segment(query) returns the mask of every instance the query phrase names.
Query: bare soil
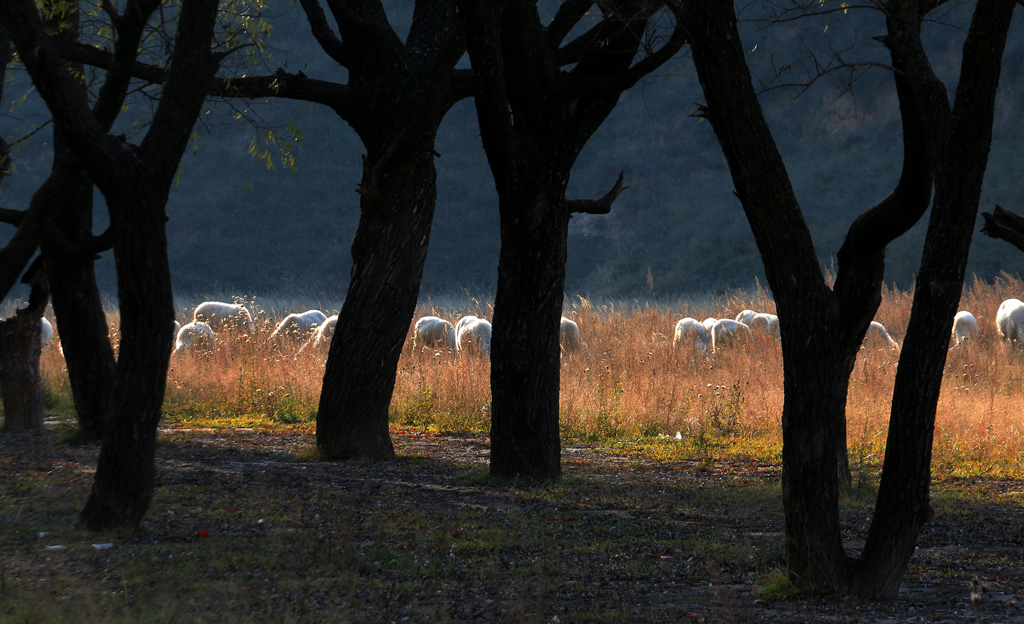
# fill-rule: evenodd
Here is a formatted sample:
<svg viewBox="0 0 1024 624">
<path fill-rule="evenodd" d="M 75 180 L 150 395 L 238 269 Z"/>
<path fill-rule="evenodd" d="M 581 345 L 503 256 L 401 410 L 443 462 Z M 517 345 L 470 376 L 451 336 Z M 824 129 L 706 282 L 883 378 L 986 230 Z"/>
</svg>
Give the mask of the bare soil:
<svg viewBox="0 0 1024 624">
<path fill-rule="evenodd" d="M 448 558 L 444 569 L 431 568 L 443 599 L 422 592 L 397 563 L 386 569 L 361 564 L 344 608 L 353 621 L 580 621 L 783 622 L 1024 622 L 1024 498 L 1022 481 L 977 479 L 936 483 L 936 519 L 925 529 L 897 600 L 865 601 L 850 597 L 767 598 L 761 591 L 771 570 L 782 569 L 782 510 L 777 495 L 781 466 L 744 460 L 655 462 L 624 446 L 611 449 L 572 443 L 563 449 L 564 478 L 556 484 L 496 483 L 485 476 L 490 447 L 486 437 L 397 430 L 392 434 L 399 460 L 384 462 L 322 462 L 301 460 L 312 448 L 310 429 L 195 429 L 167 427 L 160 434 L 157 495 L 142 532 L 118 538 L 134 545 L 164 544 L 184 534 L 263 539 L 269 531 L 326 535 L 319 504 L 308 502 L 326 497 L 352 503 L 342 514 L 355 559 L 386 533 L 394 551 Z M 0 497 L 8 513 L 18 504 L 14 526 L 43 525 L 55 513 L 33 498 L 29 480 L 58 476 L 82 502 L 98 456 L 96 445 L 74 446 L 55 442 L 52 430 L 41 434 L 0 435 Z M 213 485 L 220 496 L 281 488 L 311 505 L 292 523 L 282 511 L 274 526 L 254 518 L 273 515 L 272 502 L 260 502 L 264 508 L 222 525 L 189 507 Z M 19 533 L 0 541 L 3 577 L 16 582 L 36 553 Z M 522 548 L 471 527 L 518 517 L 546 534 L 535 539 L 524 535 Z M 870 516 L 870 494 L 860 503 L 847 501 L 844 513 L 850 553 L 856 555 Z M 298 621 L 331 621 L 331 596 L 304 592 Z M 375 512 L 411 525 L 400 529 L 371 522 Z M 57 523 L 73 523 L 73 505 L 58 512 Z M 118 577 L 116 565 L 107 564 L 103 578 Z M 394 595 L 380 589 L 382 580 L 397 588 Z M 402 542 L 404 533 L 431 536 Z M 531 564 L 543 571 L 519 576 Z M 536 586 L 524 587 L 523 578 L 536 579 Z"/>
</svg>

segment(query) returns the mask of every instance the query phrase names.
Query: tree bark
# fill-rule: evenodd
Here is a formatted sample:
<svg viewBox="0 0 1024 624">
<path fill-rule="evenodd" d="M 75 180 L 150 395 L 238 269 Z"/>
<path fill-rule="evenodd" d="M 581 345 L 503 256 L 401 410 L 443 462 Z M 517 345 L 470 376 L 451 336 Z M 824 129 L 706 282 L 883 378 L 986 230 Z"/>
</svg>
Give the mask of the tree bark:
<svg viewBox="0 0 1024 624">
<path fill-rule="evenodd" d="M 40 192 L 39 201 L 54 203 L 49 228 L 40 242 L 40 249 L 44 262 L 80 432 L 85 437 L 100 440 L 109 417 L 116 369 L 115 355 L 109 337 L 107 321 L 94 271 L 95 257 L 93 249 L 93 183 L 75 158 L 56 158 L 50 174 L 54 181 L 49 192 Z M 80 39 L 80 13 L 76 5 L 57 6 L 51 0 L 46 4 L 47 23 L 58 42 L 77 43 Z M 122 100 L 106 91 L 93 108 L 100 113 L 101 122 L 108 131 L 117 114 L 105 109 L 119 109 L 110 100 Z M 60 124 L 54 124 L 54 153 L 63 154 L 68 147 Z M 105 83 L 114 84 L 127 79 L 112 71 Z M 75 71 L 84 72 L 81 64 L 72 66 Z"/>
<path fill-rule="evenodd" d="M 417 302 L 430 233 L 436 195 L 436 175 L 432 157 L 424 147 L 418 157 L 398 161 L 381 171 L 382 181 L 386 181 L 386 197 L 364 193 L 359 224 L 352 249 L 353 267 L 345 302 L 341 309 L 329 353 L 317 416 L 317 443 L 322 459 L 362 457 L 381 459 L 393 457 L 394 451 L 388 427 L 388 416 L 400 355 Z"/>
<path fill-rule="evenodd" d="M 0 322 L 0 392 L 2 392 L 4 413 L 4 430 L 12 432 L 41 430 L 43 426 L 44 409 L 40 368 L 41 343 L 40 339 L 42 311 L 17 310 L 15 316 Z"/>
<path fill-rule="evenodd" d="M 351 71 L 348 88 L 316 86 L 316 96 L 329 105 L 356 130 L 367 149 L 361 183 L 360 219 L 352 247 L 353 263 L 347 293 L 331 343 L 317 415 L 317 446 L 322 459 L 372 458 L 385 459 L 395 455 L 387 423 L 401 351 L 415 311 L 429 242 L 436 198 L 436 174 L 433 147 L 436 133 L 448 108 L 469 91 L 457 92 L 451 85 L 455 65 L 464 50 L 459 20 L 453 0 L 416 3 L 413 26 L 404 45 L 391 29 L 381 7 L 372 2 L 355 1 L 330 4 L 344 42 L 333 35 L 317 2 L 302 0 L 314 34 L 326 52 Z"/>
<path fill-rule="evenodd" d="M 492 424 L 491 429 L 491 474 L 498 477 L 553 477 L 560 474 L 559 397 L 560 366 L 559 327 L 563 304 L 569 216 L 565 198 L 565 187 L 556 183 L 544 189 L 531 180 L 543 181 L 543 175 L 536 176 L 528 175 L 517 188 L 499 199 L 501 238 L 491 357 Z M 544 157 L 538 157 L 537 164 L 545 163 Z"/>
<path fill-rule="evenodd" d="M 952 323 L 961 296 L 969 250 L 991 143 L 995 99 L 1010 20 L 1016 4 L 1014 0 L 979 0 L 964 47 L 959 84 L 949 126 L 938 123 L 948 118 L 945 110 L 936 111 L 927 118 L 935 120 L 933 161 L 937 164 L 934 201 L 907 334 L 896 379 L 881 482 L 875 512 L 860 563 L 857 591 L 873 597 L 895 597 L 923 526 L 933 516 L 930 501 L 931 456 L 936 409 Z"/>
<path fill-rule="evenodd" d="M 607 212 L 621 188 L 621 179 L 603 201 L 567 201 L 566 192 L 571 170 L 582 148 L 614 108 L 620 93 L 672 56 L 682 45 L 682 30 L 677 26 L 672 37 L 634 63 L 646 32 L 649 18 L 664 6 L 659 2 L 612 2 L 602 6 L 603 18 L 584 35 L 563 47 L 561 42 L 584 17 L 591 3 L 563 2 L 548 28 L 541 25 L 535 3 L 518 0 L 482 3 L 464 0 L 458 4 L 466 26 L 468 48 L 477 87 L 476 103 L 483 141 L 499 197 L 501 237 L 491 356 L 492 425 L 491 430 L 491 474 L 500 477 L 554 477 L 560 475 L 559 396 L 560 359 L 559 328 L 564 292 L 568 223 L 573 208 L 595 212 Z M 563 62 L 574 66 L 565 72 L 558 67 Z"/>
<path fill-rule="evenodd" d="M 2 393 L 4 412 L 4 430 L 12 432 L 43 429 L 44 407 L 40 362 L 42 348 L 41 339 L 41 322 L 48 300 L 48 293 L 43 272 L 36 268 L 38 262 L 29 270 L 35 273 L 32 277 L 32 292 L 29 303 L 25 308 L 18 309 L 13 317 L 0 322 L 0 389 Z"/>
<path fill-rule="evenodd" d="M 828 291 L 816 266 L 816 256 L 785 171 L 753 92 L 731 4 L 699 0 L 685 4 L 693 57 L 707 100 L 706 114 L 719 138 L 745 211 L 757 241 L 779 311 L 783 344 L 785 401 L 783 411 L 783 501 L 785 510 L 787 563 L 792 580 L 804 588 L 861 592 L 873 596 L 894 596 L 925 515 L 931 430 L 947 340 L 961 287 L 972 214 L 963 210 L 979 187 L 988 142 L 983 129 L 991 127 L 992 68 L 998 69 L 1002 48 L 995 24 L 1007 27 L 1013 2 L 1005 1 L 998 16 L 987 22 L 976 41 L 990 41 L 987 58 L 974 65 L 965 47 L 964 76 L 971 72 L 979 79 L 961 82 L 960 91 L 975 95 L 978 101 L 965 107 L 963 118 L 976 122 L 959 147 L 973 157 L 961 180 L 946 173 L 943 142 L 945 88 L 932 75 L 919 40 L 920 10 L 916 3 L 890 2 L 889 15 L 907 19 L 890 23 L 887 41 L 893 55 L 904 126 L 904 170 L 897 190 L 854 222 L 840 255 L 841 264 L 834 291 Z M 918 324 L 912 349 L 904 348 L 899 369 L 883 477 L 883 489 L 862 561 L 855 562 L 843 553 L 837 510 L 837 457 L 845 453 L 836 442 L 843 440 L 845 400 L 853 358 L 878 304 L 885 246 L 919 219 L 927 204 L 933 175 L 937 185 L 935 206 L 942 226 L 937 226 L 934 208 L 919 286 L 933 293 L 915 298 L 913 324 Z M 956 189 L 958 212 L 940 208 L 948 189 Z"/>
<path fill-rule="evenodd" d="M 105 105 L 102 110 L 90 111 L 86 91 L 64 68 L 31 0 L 9 0 L 0 5 L 0 20 L 9 28 L 35 84 L 58 124 L 65 130 L 68 144 L 106 197 L 112 225 L 118 281 L 122 339 L 118 359 L 111 418 L 105 432 L 93 488 L 78 523 L 91 531 L 139 524 L 154 493 L 156 430 L 161 410 L 172 343 L 173 306 L 165 236 L 165 207 L 173 177 L 218 65 L 209 49 L 218 7 L 217 0 L 184 0 L 179 16 L 173 54 L 163 91 L 148 132 L 137 147 L 107 133 L 103 123 L 118 107 L 108 105 L 122 97 L 128 80 L 105 83 L 98 100 Z M 121 28 L 118 52 L 120 72 L 114 77 L 122 78 L 137 53 L 137 41 L 124 31 L 136 25 L 139 37 L 146 20 L 144 7 L 131 3 L 115 26 Z M 149 3 L 148 10 L 154 10 L 159 4 Z"/>
</svg>

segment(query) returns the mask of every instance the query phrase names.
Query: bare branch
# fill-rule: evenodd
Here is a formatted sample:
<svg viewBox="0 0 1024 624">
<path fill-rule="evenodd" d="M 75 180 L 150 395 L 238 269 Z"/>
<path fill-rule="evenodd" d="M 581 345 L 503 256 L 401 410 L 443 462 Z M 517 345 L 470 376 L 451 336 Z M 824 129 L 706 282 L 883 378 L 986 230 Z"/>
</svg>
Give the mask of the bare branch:
<svg viewBox="0 0 1024 624">
<path fill-rule="evenodd" d="M 1003 208 L 999 205 L 995 205 L 994 213 L 982 213 L 984 224 L 981 232 L 989 237 L 1003 240 L 1024 251 L 1024 218 Z"/>
<path fill-rule="evenodd" d="M 16 226 L 20 225 L 24 218 L 26 211 L 13 209 L 4 208 L 0 207 L 0 222 Z"/>
<path fill-rule="evenodd" d="M 550 49 L 558 49 L 568 34 L 583 17 L 594 3 L 594 0 L 565 0 L 559 7 L 558 11 L 545 30 L 547 42 Z"/>
<path fill-rule="evenodd" d="M 576 213 L 595 214 L 607 214 L 611 212 L 612 205 L 619 195 L 629 187 L 623 185 L 624 175 L 624 171 L 620 171 L 617 180 L 611 189 L 602 197 L 598 199 L 579 199 L 567 200 L 567 204 L 569 209 L 570 214 Z"/>
<path fill-rule="evenodd" d="M 300 4 L 305 12 L 310 25 L 312 34 L 325 53 L 341 66 L 348 67 L 350 61 L 347 49 L 343 43 L 330 28 L 327 22 L 325 14 L 318 0 L 300 0 Z"/>
</svg>

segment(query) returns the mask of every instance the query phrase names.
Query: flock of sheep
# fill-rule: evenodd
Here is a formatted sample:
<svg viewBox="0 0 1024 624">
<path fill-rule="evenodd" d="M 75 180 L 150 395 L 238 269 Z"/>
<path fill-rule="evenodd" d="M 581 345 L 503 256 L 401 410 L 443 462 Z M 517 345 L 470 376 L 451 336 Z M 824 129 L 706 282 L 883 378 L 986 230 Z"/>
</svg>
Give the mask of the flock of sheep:
<svg viewBox="0 0 1024 624">
<path fill-rule="evenodd" d="M 780 339 L 779 319 L 776 315 L 747 309 L 741 312 L 733 319 L 708 318 L 701 322 L 687 316 L 675 324 L 673 346 L 679 349 L 689 345 L 702 354 L 714 353 L 730 344 L 742 342 L 757 336 Z M 175 354 L 210 351 L 217 333 L 235 331 L 254 332 L 252 316 L 243 304 L 208 301 L 195 307 L 192 321 L 182 326 L 175 320 Z M 460 318 L 455 324 L 436 316 L 423 316 L 415 322 L 413 344 L 422 348 L 443 349 L 456 353 L 464 351 L 490 355 L 492 329 L 490 321 L 471 315 Z M 308 310 L 304 312 L 288 314 L 280 321 L 271 335 L 272 340 L 280 342 L 286 340 L 302 344 L 300 351 L 309 349 L 324 350 L 329 346 L 337 321 L 337 314 L 329 317 L 319 310 Z M 1018 299 L 1009 299 L 1002 302 L 997 311 L 995 324 L 1001 338 L 1024 346 L 1024 302 Z M 577 323 L 563 316 L 560 327 L 560 345 L 563 356 L 589 352 Z M 967 310 L 955 314 L 951 335 L 956 349 L 979 333 L 978 319 Z M 899 347 L 882 324 L 872 320 L 864 342 L 897 352 Z M 52 339 L 54 332 L 49 320 L 42 318 L 42 342 L 44 346 Z"/>
<path fill-rule="evenodd" d="M 436 316 L 425 316 L 417 320 L 414 327 L 414 347 L 438 349 L 445 349 L 451 352 L 477 352 L 489 357 L 492 329 L 490 321 L 471 315 L 460 318 L 455 324 Z M 560 346 L 562 354 L 570 355 L 588 352 L 577 323 L 563 316 L 560 322 Z"/>
<path fill-rule="evenodd" d="M 195 308 L 192 321 L 181 327 L 175 320 L 175 354 L 203 352 L 212 350 L 215 334 L 222 332 L 254 332 L 254 327 L 251 314 L 244 305 L 211 301 L 202 303 Z M 286 340 L 303 343 L 302 348 L 325 349 L 330 343 L 337 321 L 337 315 L 329 316 L 318 310 L 308 310 L 304 312 L 288 314 L 276 327 L 271 336 L 271 340 L 280 342 Z"/>
</svg>

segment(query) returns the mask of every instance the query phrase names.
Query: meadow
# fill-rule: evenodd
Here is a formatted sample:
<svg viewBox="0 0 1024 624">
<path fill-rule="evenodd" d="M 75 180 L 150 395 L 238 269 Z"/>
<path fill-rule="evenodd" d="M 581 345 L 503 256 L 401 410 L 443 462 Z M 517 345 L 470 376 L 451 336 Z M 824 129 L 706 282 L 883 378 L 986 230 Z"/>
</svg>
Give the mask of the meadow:
<svg viewBox="0 0 1024 624">
<path fill-rule="evenodd" d="M 672 338 L 675 321 L 685 316 L 731 318 L 744 309 L 775 312 L 770 294 L 756 285 L 751 291 L 737 290 L 700 299 L 652 303 L 637 300 L 601 303 L 582 297 L 567 299 L 564 314 L 578 323 L 589 353 L 563 358 L 561 382 L 561 428 L 564 441 L 596 443 L 632 442 L 660 445 L 669 437 L 681 453 L 739 453 L 775 460 L 781 455 L 782 361 L 778 340 L 756 336 L 750 343 L 707 356 L 691 348 L 673 349 Z M 966 289 L 960 306 L 978 317 L 980 333 L 976 340 L 950 351 L 936 421 L 934 469 L 938 474 L 1018 476 L 1024 457 L 1024 360 L 1000 338 L 993 322 L 1000 302 L 1024 294 L 1024 282 L 1005 276 L 991 282 L 975 281 Z M 257 335 L 243 342 L 221 342 L 211 356 L 173 358 L 165 407 L 167 423 L 235 426 L 304 423 L 315 419 L 326 353 L 270 341 L 269 335 L 282 314 L 306 308 L 299 303 L 278 312 L 263 309 L 257 300 L 247 302 L 256 317 Z M 489 429 L 489 363 L 483 358 L 414 347 L 411 327 L 398 371 L 391 418 L 396 425 L 423 427 L 436 432 L 486 434 Z M 851 378 L 847 412 L 848 442 L 853 467 L 876 470 L 882 458 L 898 354 L 870 344 L 862 350 Z M 877 318 L 900 344 L 909 319 L 913 292 L 886 288 Z M 466 313 L 491 318 L 489 302 L 470 298 L 463 304 L 435 303 L 422 306 L 417 316 L 433 314 L 454 322 Z M 50 350 L 45 361 L 49 387 L 58 396 L 68 394 L 59 355 Z M 181 321 L 189 321 L 191 310 L 181 309 Z"/>
<path fill-rule="evenodd" d="M 1024 282 L 1004 277 L 967 286 L 961 306 L 979 317 L 979 339 L 950 352 L 937 416 L 932 489 L 936 518 L 924 529 L 898 600 L 878 603 L 792 594 L 785 580 L 780 480 L 781 352 L 769 338 L 707 356 L 672 347 L 673 324 L 681 317 L 735 316 L 741 309 L 775 310 L 769 294 L 760 288 L 674 302 L 566 300 L 565 315 L 578 321 L 590 353 L 562 359 L 563 478 L 534 484 L 491 481 L 487 475 L 489 384 L 486 358 L 413 348 L 411 332 L 401 359 L 390 421 L 398 459 L 388 462 L 317 462 L 313 441 L 315 412 L 326 354 L 269 340 L 276 318 L 309 305 L 248 302 L 257 319 L 257 334 L 244 342 L 222 342 L 207 356 L 174 356 L 157 454 L 159 480 L 153 504 L 140 530 L 87 535 L 73 524 L 88 491 L 98 451 L 97 444 L 75 444 L 67 381 L 56 348 L 43 354 L 50 418 L 46 432 L 0 437 L 0 622 L 465 622 L 692 622 L 1007 621 L 1024 616 L 1017 602 L 1024 594 L 1024 416 L 1021 354 L 999 340 L 993 320 L 1000 301 L 1024 293 Z M 848 398 L 848 435 L 854 483 L 841 497 L 844 539 L 854 554 L 867 533 L 880 469 L 897 354 L 866 347 L 857 361 Z M 877 317 L 901 343 L 909 316 L 912 293 L 888 289 Z M 492 316 L 488 301 L 470 300 L 422 305 L 419 314 Z"/>
</svg>

